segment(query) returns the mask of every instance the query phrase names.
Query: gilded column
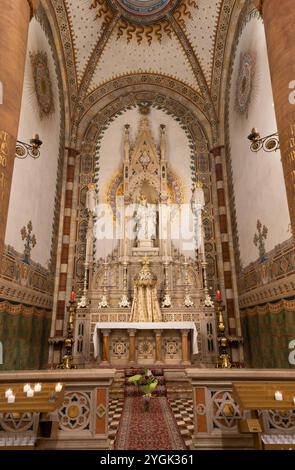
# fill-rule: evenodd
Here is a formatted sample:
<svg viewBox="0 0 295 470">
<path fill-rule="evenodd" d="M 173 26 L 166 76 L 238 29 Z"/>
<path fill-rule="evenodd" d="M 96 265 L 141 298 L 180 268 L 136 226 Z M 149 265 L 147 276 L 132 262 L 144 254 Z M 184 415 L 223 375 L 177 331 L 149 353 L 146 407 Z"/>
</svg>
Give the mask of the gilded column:
<svg viewBox="0 0 295 470">
<path fill-rule="evenodd" d="M 28 31 L 29 23 L 38 4 L 39 0 L 1 0 L 0 31 L 0 78 L 2 94 L 2 98 L 0 106 L 0 259 L 2 255 L 4 243 L 9 201 L 14 162 L 15 150 L 19 122 L 24 76 Z"/>
<path fill-rule="evenodd" d="M 129 331 L 128 329 L 129 337 L 129 363 L 134 363 L 136 359 L 135 356 L 135 340 L 136 330 L 132 329 L 130 329 Z"/>
<path fill-rule="evenodd" d="M 295 31 L 294 27 L 295 17 L 294 0 L 257 0 L 256 2 L 262 14 L 264 23 L 272 85 L 273 94 L 281 151 L 281 158 L 285 180 L 290 217 L 293 234 L 295 234 L 295 63 L 294 59 L 295 53 Z"/>
</svg>

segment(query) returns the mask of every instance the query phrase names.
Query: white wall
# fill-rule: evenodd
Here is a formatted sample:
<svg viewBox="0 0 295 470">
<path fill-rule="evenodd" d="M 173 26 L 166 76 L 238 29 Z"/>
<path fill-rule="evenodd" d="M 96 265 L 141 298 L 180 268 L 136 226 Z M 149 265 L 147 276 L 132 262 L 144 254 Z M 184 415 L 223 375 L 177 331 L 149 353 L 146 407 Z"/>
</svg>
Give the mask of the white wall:
<svg viewBox="0 0 295 470">
<path fill-rule="evenodd" d="M 245 27 L 241 36 L 237 50 L 231 82 L 229 121 L 230 129 L 231 162 L 232 166 L 238 230 L 242 267 L 258 259 L 258 248 L 252 243 L 258 218 L 268 229 L 268 234 L 265 246 L 267 252 L 277 244 L 289 238 L 288 226 L 290 222 L 284 181 L 279 150 L 275 153 L 267 153 L 262 150 L 256 154 L 251 152 L 247 138 L 252 128 L 256 127 L 262 136 L 276 132 L 277 128 L 274 109 L 264 29 L 262 21 L 254 17 Z M 250 103 L 248 115 L 241 115 L 235 108 L 235 97 L 240 61 L 240 54 L 249 51 L 256 54 L 256 63 L 251 103 Z"/>
<path fill-rule="evenodd" d="M 38 22 L 34 18 L 30 24 L 22 102 L 18 136 L 19 140 L 28 142 L 36 132 L 43 142 L 41 149 L 41 156 L 36 161 L 29 157 L 24 160 L 15 159 L 7 225 L 5 243 L 11 245 L 19 252 L 23 252 L 24 246 L 20 233 L 21 228 L 31 220 L 33 225 L 33 231 L 38 242 L 31 252 L 31 259 L 46 267 L 50 257 L 55 191 L 56 185 L 59 144 L 60 116 L 60 109 L 58 93 L 58 83 L 51 49 L 45 34 Z M 40 52 L 47 52 L 48 66 L 52 84 L 52 89 L 54 100 L 54 113 L 40 120 L 38 105 L 36 96 L 29 52 Z"/>
</svg>

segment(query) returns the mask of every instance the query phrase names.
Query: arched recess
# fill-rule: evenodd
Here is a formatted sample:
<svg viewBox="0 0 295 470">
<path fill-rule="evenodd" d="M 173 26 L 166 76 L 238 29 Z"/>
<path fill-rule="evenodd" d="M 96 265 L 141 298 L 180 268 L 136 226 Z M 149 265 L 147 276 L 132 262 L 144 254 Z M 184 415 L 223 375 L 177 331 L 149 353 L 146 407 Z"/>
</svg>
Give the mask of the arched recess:
<svg viewBox="0 0 295 470">
<path fill-rule="evenodd" d="M 216 284 L 217 270 L 216 249 L 213 237 L 214 229 L 214 215 L 213 204 L 215 188 L 211 189 L 213 182 L 208 151 L 212 146 L 217 134 L 217 122 L 210 122 L 208 115 L 210 110 L 203 99 L 192 90 L 173 79 L 152 74 L 138 74 L 134 76 L 123 77 L 109 82 L 96 90 L 84 100 L 79 121 L 73 123 L 72 146 L 79 150 L 80 154 L 76 161 L 76 172 L 79 176 L 75 185 L 73 199 L 77 204 L 73 209 L 77 214 L 76 229 L 71 230 L 72 235 L 70 241 L 67 286 L 67 294 L 73 286 L 78 295 L 81 291 L 83 276 L 85 249 L 85 239 L 86 233 L 85 224 L 87 216 L 83 203 L 87 185 L 92 180 L 95 167 L 96 145 L 100 135 L 116 117 L 119 114 L 144 102 L 171 115 L 185 131 L 189 139 L 195 167 L 202 175 L 206 189 L 208 205 L 208 215 L 205 220 L 207 237 L 206 244 L 209 268 L 211 272 L 210 281 L 212 286 Z M 199 154 L 203 161 L 199 161 Z"/>
</svg>

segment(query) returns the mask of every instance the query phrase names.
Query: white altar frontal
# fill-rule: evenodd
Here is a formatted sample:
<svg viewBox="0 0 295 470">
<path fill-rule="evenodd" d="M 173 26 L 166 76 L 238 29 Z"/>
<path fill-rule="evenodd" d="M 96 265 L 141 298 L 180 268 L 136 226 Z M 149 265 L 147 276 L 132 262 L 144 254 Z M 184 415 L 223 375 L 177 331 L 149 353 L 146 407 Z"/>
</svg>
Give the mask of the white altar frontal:
<svg viewBox="0 0 295 470">
<path fill-rule="evenodd" d="M 215 319 L 214 307 L 207 286 L 207 266 L 203 224 L 204 194 L 201 181 L 197 181 L 188 192 L 187 183 L 169 162 L 167 151 L 165 125 L 160 125 L 158 143 L 152 132 L 148 110 L 143 108 L 139 120 L 137 135 L 132 141 L 130 126 L 126 124 L 123 133 L 123 150 L 120 163 L 113 174 L 102 180 L 97 177 L 88 187 L 85 199 L 85 212 L 87 216 L 87 229 L 85 233 L 85 258 L 84 286 L 79 299 L 75 331 L 74 360 L 78 365 L 90 367 L 105 363 L 124 366 L 131 364 L 191 364 L 210 367 L 215 363 L 217 352 L 216 348 Z"/>
</svg>

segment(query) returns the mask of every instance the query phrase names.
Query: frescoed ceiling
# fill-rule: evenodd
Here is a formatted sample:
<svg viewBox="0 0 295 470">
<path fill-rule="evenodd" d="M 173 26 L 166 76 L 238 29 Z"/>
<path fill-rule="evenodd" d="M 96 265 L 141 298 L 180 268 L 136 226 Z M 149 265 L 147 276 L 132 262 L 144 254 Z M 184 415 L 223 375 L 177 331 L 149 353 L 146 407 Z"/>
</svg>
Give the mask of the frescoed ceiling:
<svg viewBox="0 0 295 470">
<path fill-rule="evenodd" d="M 233 36 L 238 16 L 244 5 L 253 0 L 40 0 L 46 11 L 50 12 L 65 67 L 70 113 L 75 116 L 82 112 L 84 103 L 91 97 L 97 95 L 108 83 L 121 80 L 125 77 L 132 77 L 146 75 L 170 79 L 171 86 L 183 87 L 183 93 L 195 95 L 208 111 L 208 120 L 212 122 L 213 116 L 217 117 L 223 66 L 228 66 L 227 47 L 228 38 Z"/>
</svg>

